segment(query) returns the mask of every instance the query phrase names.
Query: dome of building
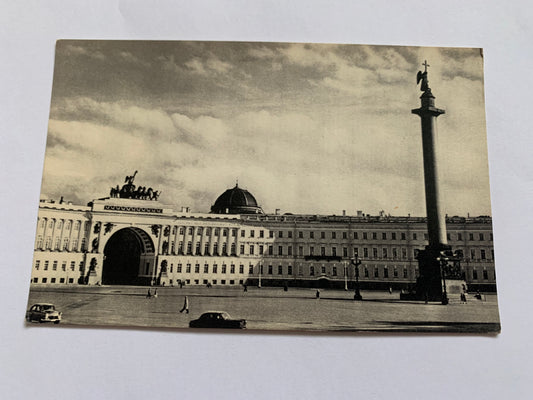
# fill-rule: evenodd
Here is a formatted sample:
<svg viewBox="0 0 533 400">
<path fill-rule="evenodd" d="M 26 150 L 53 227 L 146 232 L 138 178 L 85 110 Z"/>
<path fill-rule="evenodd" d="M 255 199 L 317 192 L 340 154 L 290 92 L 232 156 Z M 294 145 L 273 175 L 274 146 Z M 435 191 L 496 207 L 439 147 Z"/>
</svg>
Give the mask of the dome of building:
<svg viewBox="0 0 533 400">
<path fill-rule="evenodd" d="M 250 192 L 241 188 L 240 189 L 237 183 L 234 188 L 229 189 L 219 196 L 211 208 L 211 213 L 222 214 L 262 214 L 263 210 L 259 207 L 255 198 Z"/>
</svg>

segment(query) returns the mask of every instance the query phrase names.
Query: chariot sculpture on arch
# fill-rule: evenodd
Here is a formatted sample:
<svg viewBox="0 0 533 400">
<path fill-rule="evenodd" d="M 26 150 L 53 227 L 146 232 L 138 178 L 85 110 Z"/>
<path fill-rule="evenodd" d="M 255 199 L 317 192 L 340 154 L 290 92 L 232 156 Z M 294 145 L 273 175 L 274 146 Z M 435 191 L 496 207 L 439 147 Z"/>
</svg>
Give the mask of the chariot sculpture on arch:
<svg viewBox="0 0 533 400">
<path fill-rule="evenodd" d="M 136 170 L 132 175 L 128 175 L 125 177 L 124 184 L 120 189 L 118 184 L 116 187 L 112 187 L 110 191 L 110 198 L 122 198 L 144 200 L 153 200 L 157 201 L 160 195 L 161 195 L 161 191 L 155 190 L 150 187 L 148 189 L 144 186 L 140 186 L 136 188 L 134 181 L 138 171 Z"/>
</svg>

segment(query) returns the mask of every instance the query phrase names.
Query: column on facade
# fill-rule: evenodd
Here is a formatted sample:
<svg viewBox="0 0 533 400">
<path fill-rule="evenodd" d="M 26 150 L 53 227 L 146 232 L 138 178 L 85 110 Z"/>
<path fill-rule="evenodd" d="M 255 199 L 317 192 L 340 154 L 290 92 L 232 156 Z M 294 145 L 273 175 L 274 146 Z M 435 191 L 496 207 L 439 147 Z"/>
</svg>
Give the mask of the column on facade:
<svg viewBox="0 0 533 400">
<path fill-rule="evenodd" d="M 174 250 L 174 254 L 177 254 L 178 246 L 178 240 L 179 230 L 179 226 L 174 225 L 172 229 L 174 229 L 174 232 L 172 242 L 169 240 L 169 248 L 172 249 L 172 243 L 173 243 Z M 172 232 L 171 230 L 171 234 L 172 236 Z"/>
<path fill-rule="evenodd" d="M 83 233 L 83 225 L 84 225 L 82 220 L 79 220 L 78 233 L 77 249 L 75 250 L 77 251 L 81 250 L 82 237 Z M 78 221 L 75 222 L 78 223 Z"/>
<path fill-rule="evenodd" d="M 65 219 L 61 219 L 62 223 L 62 225 L 59 240 L 59 250 L 62 251 L 63 249 L 64 229 L 65 231 Z"/>
<path fill-rule="evenodd" d="M 97 253 L 100 253 L 101 241 L 102 232 L 104 228 L 103 226 L 103 222 L 101 221 L 100 220 L 99 225 L 98 240 Z M 102 251 L 103 253 L 103 250 Z"/>
<path fill-rule="evenodd" d="M 68 244 L 67 251 L 70 251 L 72 248 L 72 237 L 74 225 L 74 220 L 69 219 L 68 222 L 69 220 L 70 225 L 68 235 Z"/>
<path fill-rule="evenodd" d="M 40 249 L 43 250 L 45 249 L 46 243 L 46 235 L 48 227 L 48 218 L 43 217 L 42 219 L 44 222 L 44 228 L 42 234 L 42 238 L 43 238 Z"/>
<path fill-rule="evenodd" d="M 51 250 L 54 250 L 55 232 L 56 232 L 57 220 L 55 218 L 51 218 L 52 222 L 53 220 L 53 225 L 51 237 Z"/>
<path fill-rule="evenodd" d="M 187 252 L 187 244 L 189 236 L 188 229 L 189 231 L 189 226 L 185 225 L 184 224 L 184 228 L 183 245 L 183 252 L 186 256 Z"/>
<path fill-rule="evenodd" d="M 218 252 L 221 256 L 223 254 L 222 251 L 223 233 L 223 227 L 219 228 L 218 244 Z"/>
<path fill-rule="evenodd" d="M 202 227 L 202 232 L 200 238 L 200 255 L 206 255 L 203 253 L 205 253 L 204 249 L 205 243 L 205 226 Z"/>
<path fill-rule="evenodd" d="M 198 228 L 199 227 L 195 226 L 193 228 L 191 244 L 191 251 L 194 256 L 196 254 L 196 250 L 197 236 Z"/>
<path fill-rule="evenodd" d="M 232 233 L 232 228 L 227 228 L 228 230 L 228 235 L 226 240 L 227 252 L 228 255 L 231 255 L 231 251 Z M 239 249 L 236 249 L 236 253 L 238 250 Z"/>
<path fill-rule="evenodd" d="M 214 255 L 214 251 L 215 233 L 215 229 L 217 229 L 213 226 L 211 227 L 210 227 L 209 246 L 209 253 L 212 257 Z"/>
</svg>

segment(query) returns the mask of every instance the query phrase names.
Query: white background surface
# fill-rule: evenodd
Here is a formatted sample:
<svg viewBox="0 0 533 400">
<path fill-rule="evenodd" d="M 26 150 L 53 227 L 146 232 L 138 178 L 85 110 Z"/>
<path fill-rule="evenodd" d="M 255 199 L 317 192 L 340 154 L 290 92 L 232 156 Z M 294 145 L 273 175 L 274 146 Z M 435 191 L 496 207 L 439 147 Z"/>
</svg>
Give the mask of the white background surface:
<svg viewBox="0 0 533 400">
<path fill-rule="evenodd" d="M 533 277 L 531 259 L 533 177 L 530 94 L 532 87 L 531 69 L 532 5 L 525 1 L 375 1 L 366 3 L 350 1 L 195 1 L 106 1 L 49 1 L 3 2 L 0 18 L 1 48 L 0 69 L 1 173 L 0 236 L 2 326 L 0 345 L 0 393 L 7 399 L 41 398 L 46 399 L 199 398 L 316 399 L 429 398 L 530 399 L 532 310 L 531 303 Z M 27 299 L 51 90 L 55 40 L 62 38 L 275 41 L 482 47 L 485 51 L 485 86 L 493 216 L 502 334 L 495 338 L 457 335 L 425 336 L 351 336 L 256 334 L 192 334 L 168 331 L 109 329 L 25 329 L 23 318 Z M 406 113 L 415 105 L 406 105 Z"/>
</svg>

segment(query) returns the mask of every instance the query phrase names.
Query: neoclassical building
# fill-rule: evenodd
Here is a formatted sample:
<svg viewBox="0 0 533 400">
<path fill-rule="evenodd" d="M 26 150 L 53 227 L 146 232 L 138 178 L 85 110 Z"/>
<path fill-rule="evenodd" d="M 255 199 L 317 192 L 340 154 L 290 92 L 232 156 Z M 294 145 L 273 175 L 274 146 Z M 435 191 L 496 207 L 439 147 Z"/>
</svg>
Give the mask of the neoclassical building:
<svg viewBox="0 0 533 400">
<path fill-rule="evenodd" d="M 40 201 L 31 282 L 35 284 L 60 285 L 98 284 L 109 285 L 243 285 L 353 288 L 356 268 L 349 261 L 356 253 L 362 262 L 359 268 L 361 288 L 406 288 L 415 282 L 418 273 L 417 252 L 427 244 L 426 218 L 412 217 L 371 216 L 358 212 L 356 216 L 340 215 L 323 215 L 265 214 L 252 194 L 236 185 L 219 196 L 209 213 L 195 213 L 186 208 L 176 212 L 155 200 L 113 197 L 93 201 L 86 206 L 78 206 L 61 202 Z M 495 278 L 492 223 L 489 216 L 474 217 L 452 217 L 446 219 L 448 242 L 452 247 L 463 251 L 464 257 L 461 266 L 470 289 L 496 290 Z"/>
</svg>

